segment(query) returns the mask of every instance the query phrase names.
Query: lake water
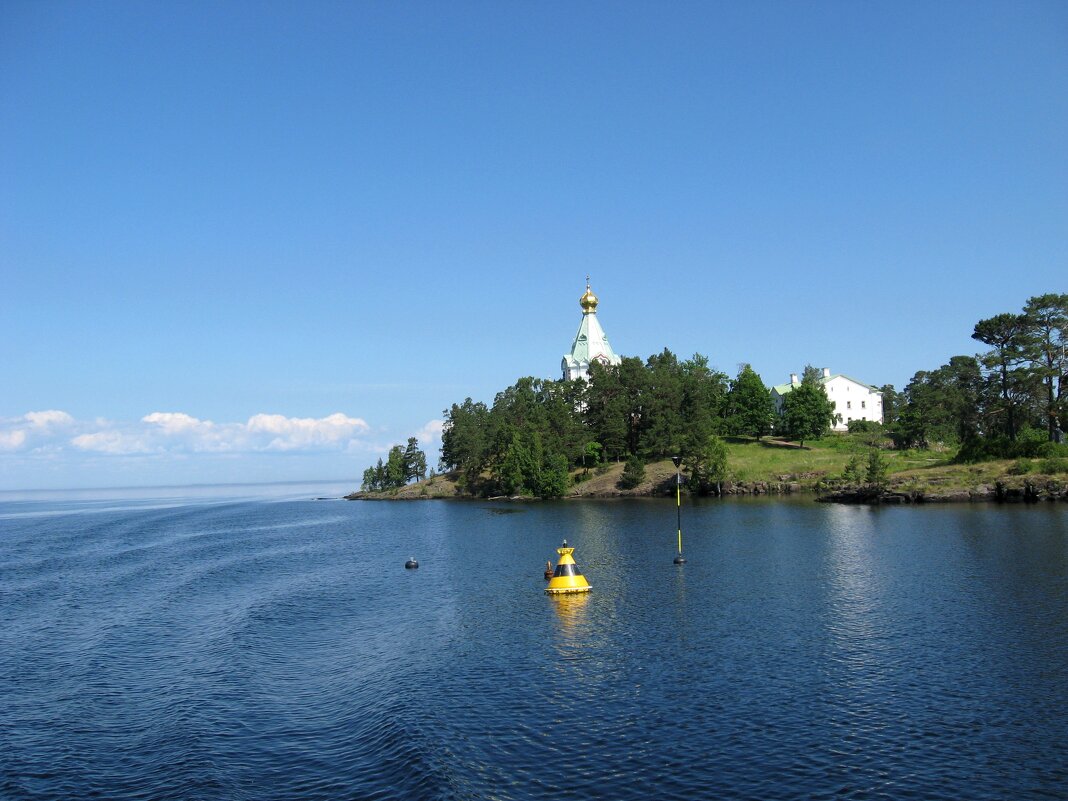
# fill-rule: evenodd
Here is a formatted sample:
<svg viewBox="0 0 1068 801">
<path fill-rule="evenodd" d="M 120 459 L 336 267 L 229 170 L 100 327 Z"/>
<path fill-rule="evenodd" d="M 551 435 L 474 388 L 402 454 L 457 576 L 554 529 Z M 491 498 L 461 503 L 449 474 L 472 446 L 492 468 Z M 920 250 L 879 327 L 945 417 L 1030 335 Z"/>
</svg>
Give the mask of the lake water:
<svg viewBox="0 0 1068 801">
<path fill-rule="evenodd" d="M 248 492 L 142 493 L 132 498 L 40 496 L 0 501 L 0 797 L 7 799 L 95 798 L 152 799 L 1023 799 L 1068 798 L 1068 507 L 979 505 L 873 509 L 781 500 L 714 501 L 683 506 L 684 567 L 674 566 L 675 508 L 668 500 L 518 504 L 463 502 L 378 503 L 310 500 L 318 491 L 251 499 Z M 594 589 L 587 597 L 548 598 L 541 571 L 564 537 Z"/>
</svg>

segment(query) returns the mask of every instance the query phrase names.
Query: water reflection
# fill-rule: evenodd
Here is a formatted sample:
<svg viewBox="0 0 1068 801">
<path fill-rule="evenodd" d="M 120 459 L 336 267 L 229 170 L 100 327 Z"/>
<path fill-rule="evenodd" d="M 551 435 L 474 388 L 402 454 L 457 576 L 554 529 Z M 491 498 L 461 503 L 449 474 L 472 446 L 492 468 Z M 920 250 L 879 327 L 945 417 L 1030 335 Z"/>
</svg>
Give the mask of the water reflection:
<svg viewBox="0 0 1068 801">
<path fill-rule="evenodd" d="M 832 506 L 827 511 L 827 595 L 828 605 L 826 623 L 832 649 L 830 656 L 844 673 L 839 679 L 860 687 L 878 678 L 871 670 L 878 661 L 877 653 L 881 633 L 876 620 L 880 615 L 881 582 L 873 546 L 874 528 L 873 519 L 876 512 L 866 507 Z"/>
<path fill-rule="evenodd" d="M 552 596 L 548 596 L 556 614 L 558 625 L 558 632 L 562 633 L 570 644 L 587 619 L 590 599 L 590 593 L 578 593 Z"/>
</svg>

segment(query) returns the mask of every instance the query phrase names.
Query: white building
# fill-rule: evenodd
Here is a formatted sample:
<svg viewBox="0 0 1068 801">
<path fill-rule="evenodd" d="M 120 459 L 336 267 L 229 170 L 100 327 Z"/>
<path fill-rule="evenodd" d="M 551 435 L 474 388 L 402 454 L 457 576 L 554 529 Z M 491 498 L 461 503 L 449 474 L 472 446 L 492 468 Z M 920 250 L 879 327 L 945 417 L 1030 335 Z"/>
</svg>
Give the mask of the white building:
<svg viewBox="0 0 1068 801">
<path fill-rule="evenodd" d="M 844 431 L 848 429 L 848 423 L 852 420 L 868 420 L 883 423 L 882 393 L 878 389 L 841 374 L 831 374 L 829 368 L 823 368 L 820 381 L 840 418 L 832 428 L 837 431 Z M 789 383 L 772 387 L 771 394 L 775 403 L 777 413 L 781 413 L 783 397 L 800 383 L 797 374 L 791 374 Z"/>
<path fill-rule="evenodd" d="M 564 355 L 561 366 L 564 380 L 571 380 L 579 378 L 587 380 L 591 363 L 596 361 L 606 365 L 617 365 L 621 363 L 621 359 L 613 350 L 597 318 L 598 298 L 591 292 L 588 275 L 586 291 L 579 300 L 583 313 L 582 319 L 569 353 Z"/>
</svg>

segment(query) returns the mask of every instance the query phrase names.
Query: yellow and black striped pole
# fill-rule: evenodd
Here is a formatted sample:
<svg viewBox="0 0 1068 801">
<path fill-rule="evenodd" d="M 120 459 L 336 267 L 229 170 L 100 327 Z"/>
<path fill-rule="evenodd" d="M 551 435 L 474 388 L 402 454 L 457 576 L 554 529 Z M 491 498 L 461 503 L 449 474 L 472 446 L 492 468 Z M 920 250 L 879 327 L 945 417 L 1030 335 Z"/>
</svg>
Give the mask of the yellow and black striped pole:
<svg viewBox="0 0 1068 801">
<path fill-rule="evenodd" d="M 679 565 L 684 564 L 686 561 L 682 554 L 681 521 L 681 475 L 680 471 L 681 461 L 681 456 L 673 456 L 672 460 L 676 468 L 676 489 L 677 511 L 677 555 L 674 559 L 674 564 Z"/>
</svg>

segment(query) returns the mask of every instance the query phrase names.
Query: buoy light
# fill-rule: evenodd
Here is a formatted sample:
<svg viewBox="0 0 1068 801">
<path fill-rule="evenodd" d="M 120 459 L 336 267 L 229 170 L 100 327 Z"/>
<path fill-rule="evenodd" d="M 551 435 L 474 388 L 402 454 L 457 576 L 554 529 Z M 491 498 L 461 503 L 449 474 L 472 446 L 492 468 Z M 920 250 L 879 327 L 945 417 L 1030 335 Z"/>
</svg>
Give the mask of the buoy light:
<svg viewBox="0 0 1068 801">
<path fill-rule="evenodd" d="M 562 546 L 556 550 L 560 557 L 549 583 L 544 592 L 550 594 L 588 593 L 592 588 L 586 579 L 581 573 L 572 555 L 574 548 L 567 545 L 568 541 L 564 540 Z"/>
</svg>

